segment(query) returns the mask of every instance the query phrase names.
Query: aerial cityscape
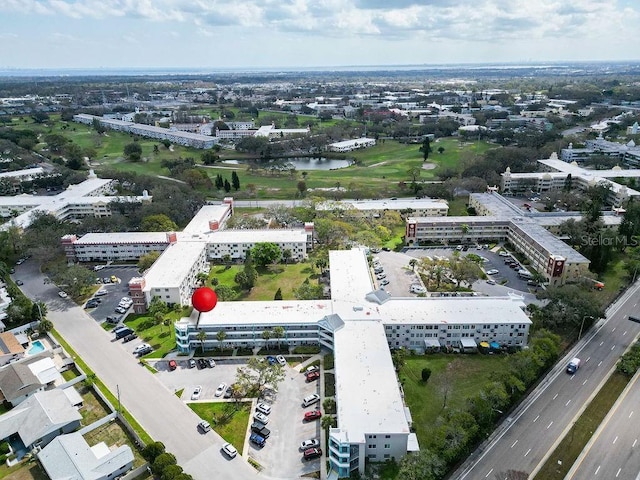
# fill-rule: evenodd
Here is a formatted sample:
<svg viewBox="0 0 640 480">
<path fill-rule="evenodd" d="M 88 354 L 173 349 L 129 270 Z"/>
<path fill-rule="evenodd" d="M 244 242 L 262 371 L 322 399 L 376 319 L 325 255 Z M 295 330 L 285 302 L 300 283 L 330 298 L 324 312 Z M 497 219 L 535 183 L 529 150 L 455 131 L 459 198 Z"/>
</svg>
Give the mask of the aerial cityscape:
<svg viewBox="0 0 640 480">
<path fill-rule="evenodd" d="M 33 0 L 0 4 L 3 49 L 0 72 L 0 477 L 10 479 L 263 479 L 520 480 L 638 479 L 640 468 L 638 413 L 640 365 L 640 63 L 632 40 L 640 20 L 640 5 L 630 0 L 433 2 L 356 0 L 336 2 L 155 2 Z"/>
</svg>

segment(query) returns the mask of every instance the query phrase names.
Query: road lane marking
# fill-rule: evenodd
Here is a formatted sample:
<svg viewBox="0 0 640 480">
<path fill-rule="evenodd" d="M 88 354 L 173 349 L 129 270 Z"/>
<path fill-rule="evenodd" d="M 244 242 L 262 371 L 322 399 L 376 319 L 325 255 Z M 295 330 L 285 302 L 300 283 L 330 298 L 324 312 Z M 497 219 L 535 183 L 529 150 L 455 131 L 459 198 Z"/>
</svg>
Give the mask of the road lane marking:
<svg viewBox="0 0 640 480">
<path fill-rule="evenodd" d="M 485 476 L 485 478 L 489 477 L 489 476 L 493 471 L 493 467 Z"/>
<path fill-rule="evenodd" d="M 628 418 L 631 418 L 634 412 L 635 411 L 631 411 Z"/>
<path fill-rule="evenodd" d="M 587 380 L 583 380 L 585 381 L 581 384 L 584 385 L 587 383 Z"/>
<path fill-rule="evenodd" d="M 548 426 L 547 425 L 547 429 L 548 429 L 552 426 L 553 422 L 552 420 Z"/>
<path fill-rule="evenodd" d="M 612 329 L 612 333 L 615 332 L 615 331 L 617 327 L 615 327 Z"/>
<path fill-rule="evenodd" d="M 533 421 L 534 423 L 539 419 L 540 415 L 538 415 L 538 417 L 537 415 Z"/>
<path fill-rule="evenodd" d="M 612 351 L 615 347 L 615 346 L 614 344 L 611 348 Z"/>
<path fill-rule="evenodd" d="M 626 330 L 623 334 L 624 337 L 627 333 L 627 332 Z"/>
<path fill-rule="evenodd" d="M 597 475 L 601 467 L 600 465 L 599 465 L 596 470 L 594 475 Z"/>
<path fill-rule="evenodd" d="M 616 436 L 613 441 L 612 444 L 615 444 L 618 438 L 618 436 Z"/>
<path fill-rule="evenodd" d="M 512 449 L 518 442 L 518 440 L 516 440 L 511 446 Z"/>
<path fill-rule="evenodd" d="M 602 363 L 602 361 L 601 360 L 598 364 L 598 368 Z"/>
<path fill-rule="evenodd" d="M 558 396 L 559 395 L 557 392 L 553 398 L 554 401 Z"/>
<path fill-rule="evenodd" d="M 565 405 L 566 406 L 568 406 L 570 404 L 571 400 L 571 399 L 567 401 Z"/>
<path fill-rule="evenodd" d="M 635 439 L 632 445 L 632 449 L 633 448 L 635 447 L 638 440 L 636 439 Z"/>
<path fill-rule="evenodd" d="M 527 450 L 527 451 L 524 455 L 525 458 L 530 452 L 532 450 L 531 449 Z"/>
<path fill-rule="evenodd" d="M 621 471 L 621 468 L 619 468 L 616 474 L 616 477 L 617 479 Z"/>
<path fill-rule="evenodd" d="M 586 359 L 585 363 L 589 361 L 591 357 L 590 356 Z"/>
<path fill-rule="evenodd" d="M 603 340 L 600 344 L 601 347 L 604 343 L 604 342 Z"/>
</svg>

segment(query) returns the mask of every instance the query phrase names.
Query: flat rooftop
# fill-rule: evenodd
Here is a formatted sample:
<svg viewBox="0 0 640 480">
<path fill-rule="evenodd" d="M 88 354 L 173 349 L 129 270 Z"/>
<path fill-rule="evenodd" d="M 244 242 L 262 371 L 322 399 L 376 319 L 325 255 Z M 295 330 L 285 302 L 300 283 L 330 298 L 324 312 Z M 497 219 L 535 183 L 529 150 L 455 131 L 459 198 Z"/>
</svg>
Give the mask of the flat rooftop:
<svg viewBox="0 0 640 480">
<path fill-rule="evenodd" d="M 87 233 L 76 241 L 74 245 L 89 245 L 112 244 L 168 244 L 167 233 L 161 232 L 115 232 L 113 233 Z"/>
<path fill-rule="evenodd" d="M 236 230 L 223 230 L 212 233 L 208 241 L 213 244 L 232 244 L 241 243 L 262 242 L 285 243 L 289 242 L 294 243 L 306 243 L 307 239 L 307 232 L 302 229 L 270 229 L 260 230 L 238 229 Z"/>
<path fill-rule="evenodd" d="M 365 249 L 355 249 L 348 250 L 329 251 L 329 262 L 331 285 L 331 298 L 335 301 L 343 301 L 353 303 L 364 303 L 365 296 L 374 289 Z"/>
<path fill-rule="evenodd" d="M 353 208 L 360 211 L 404 210 L 408 209 L 419 210 L 448 208 L 448 201 L 440 199 L 407 199 L 399 198 L 396 200 L 387 199 L 375 200 L 349 201 L 329 201 L 320 203 L 316 205 L 316 210 L 323 210 L 346 209 Z"/>
<path fill-rule="evenodd" d="M 172 288 L 179 287 L 185 280 L 190 270 L 206 247 L 205 243 L 199 242 L 180 242 L 180 241 L 168 246 L 145 275 L 146 285 L 145 290 L 152 288 Z"/>
<path fill-rule="evenodd" d="M 338 420 L 338 427 L 347 432 L 350 442 L 364 442 L 367 433 L 390 434 L 410 433 L 402 399 L 385 334 L 384 327 L 381 321 L 371 320 L 354 320 L 347 323 L 334 333 L 335 376 Z"/>
<path fill-rule="evenodd" d="M 211 221 L 217 221 L 221 228 L 223 221 L 229 213 L 231 206 L 228 204 L 221 204 L 219 205 L 206 205 L 201 208 L 183 230 L 183 233 L 188 234 L 198 234 L 210 232 L 209 223 Z"/>
</svg>

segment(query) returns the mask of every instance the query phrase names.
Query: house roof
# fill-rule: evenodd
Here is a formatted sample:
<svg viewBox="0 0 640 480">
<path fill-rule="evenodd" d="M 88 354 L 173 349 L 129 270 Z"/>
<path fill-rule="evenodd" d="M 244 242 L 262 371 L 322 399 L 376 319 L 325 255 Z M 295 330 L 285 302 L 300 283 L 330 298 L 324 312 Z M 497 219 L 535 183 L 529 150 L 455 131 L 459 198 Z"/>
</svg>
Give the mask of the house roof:
<svg viewBox="0 0 640 480">
<path fill-rule="evenodd" d="M 130 447 L 126 445 L 111 450 L 103 448 L 104 444 L 99 444 L 94 447 L 90 447 L 80 433 L 75 432 L 70 434 L 60 435 L 50 442 L 43 450 L 38 453 L 38 457 L 50 480 L 88 480 L 106 478 L 112 473 L 117 471 L 122 467 L 133 463 L 134 457 Z"/>
<path fill-rule="evenodd" d="M 11 363 L 0 369 L 0 390 L 5 400 L 11 403 L 18 398 L 33 392 L 43 387 L 41 383 L 29 367 L 27 363 L 18 362 Z"/>
<path fill-rule="evenodd" d="M 17 354 L 24 353 L 24 349 L 13 333 L 9 332 L 0 333 L 0 352 L 5 355 L 12 354 Z"/>
<path fill-rule="evenodd" d="M 0 438 L 6 438 L 13 434 L 18 433 L 24 444 L 28 447 L 47 435 L 73 422 L 79 422 L 82 418 L 79 412 L 71 404 L 66 394 L 60 389 L 51 390 L 38 392 L 28 398 L 18 406 L 0 416 Z"/>
</svg>

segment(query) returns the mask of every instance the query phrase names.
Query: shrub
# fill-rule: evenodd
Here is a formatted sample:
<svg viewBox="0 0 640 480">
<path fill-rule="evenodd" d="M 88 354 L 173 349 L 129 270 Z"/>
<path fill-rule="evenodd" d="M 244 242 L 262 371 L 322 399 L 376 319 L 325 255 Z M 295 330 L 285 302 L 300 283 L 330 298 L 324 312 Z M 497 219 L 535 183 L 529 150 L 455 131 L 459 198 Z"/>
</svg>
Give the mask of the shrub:
<svg viewBox="0 0 640 480">
<path fill-rule="evenodd" d="M 160 455 L 165 452 L 165 446 L 162 442 L 156 441 L 158 442 L 151 443 L 144 447 L 141 453 L 142 455 L 149 463 L 153 463 L 156 458 Z"/>
<path fill-rule="evenodd" d="M 326 370 L 330 370 L 334 368 L 334 355 L 331 353 L 324 355 L 324 367 Z"/>
<path fill-rule="evenodd" d="M 161 480 L 173 480 L 184 471 L 183 470 L 179 465 L 169 465 L 162 471 Z"/>
<path fill-rule="evenodd" d="M 9 453 L 10 451 L 10 447 L 9 443 L 5 441 L 5 442 L 0 443 L 0 453 L 1 455 L 5 455 Z"/>
<path fill-rule="evenodd" d="M 336 403 L 334 399 L 332 398 L 328 398 L 324 400 L 323 405 L 325 412 L 325 414 L 335 414 L 336 412 Z"/>
<path fill-rule="evenodd" d="M 155 475 L 161 474 L 168 466 L 176 464 L 176 458 L 173 454 L 165 452 L 157 456 L 153 462 L 151 467 L 152 471 Z"/>
<path fill-rule="evenodd" d="M 432 372 L 431 369 L 427 368 L 423 368 L 421 372 L 422 381 L 426 383 L 429 379 L 431 375 Z"/>
<path fill-rule="evenodd" d="M 320 346 L 307 345 L 303 345 L 294 348 L 293 351 L 294 354 L 316 354 L 320 353 Z"/>
</svg>

